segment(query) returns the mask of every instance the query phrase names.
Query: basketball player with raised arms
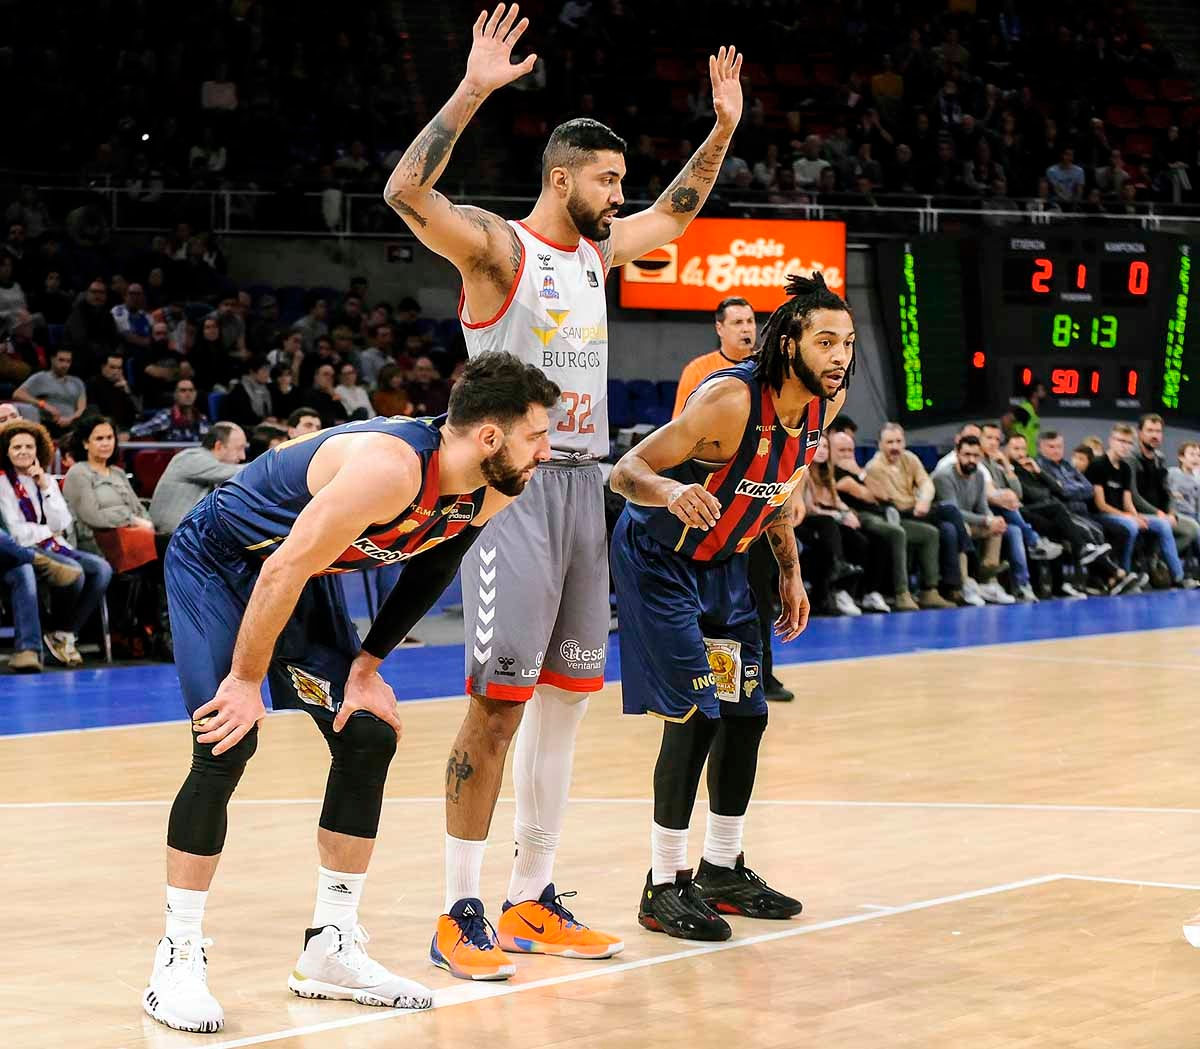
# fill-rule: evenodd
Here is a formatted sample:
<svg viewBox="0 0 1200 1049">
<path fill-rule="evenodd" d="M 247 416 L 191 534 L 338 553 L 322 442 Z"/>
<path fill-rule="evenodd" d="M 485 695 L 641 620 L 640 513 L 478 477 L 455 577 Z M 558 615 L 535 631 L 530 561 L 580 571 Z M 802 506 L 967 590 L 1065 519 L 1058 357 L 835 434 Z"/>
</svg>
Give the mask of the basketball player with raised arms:
<svg viewBox="0 0 1200 1049">
<path fill-rule="evenodd" d="M 609 450 L 607 410 L 608 326 L 604 285 L 608 271 L 680 236 L 708 198 L 742 110 L 741 56 L 729 46 L 708 59 L 716 124 L 708 138 L 651 208 L 620 219 L 625 142 L 596 120 L 572 119 L 553 130 L 543 154 L 540 196 L 524 220 L 510 222 L 479 208 L 453 204 L 434 188 L 462 131 L 489 95 L 532 70 L 535 54 L 514 65 L 511 52 L 529 22 L 501 3 L 476 20 L 464 77 L 446 104 L 409 147 L 386 183 L 385 198 L 419 240 L 458 268 L 463 286 L 459 312 L 470 354 L 501 347 L 544 369 L 563 391 L 562 403 L 551 414 L 552 459 L 540 469 L 514 509 L 489 526 L 463 566 L 468 708 L 447 764 L 446 905 L 431 946 L 431 961 L 463 979 L 507 979 L 516 969 L 502 951 L 603 959 L 623 949 L 619 938 L 588 928 L 563 907 L 553 883 L 553 865 L 562 830 L 577 730 L 591 693 L 602 687 L 609 622 L 608 576 L 602 476 L 598 464 Z M 496 936 L 483 914 L 480 869 L 508 748 L 520 725 L 514 763 L 516 857 Z"/>
<path fill-rule="evenodd" d="M 620 623 L 623 706 L 627 714 L 652 714 L 665 722 L 653 779 L 652 864 L 642 894 L 637 920 L 647 929 L 687 940 L 726 940 L 732 930 L 720 913 L 786 920 L 802 910 L 800 902 L 776 891 L 744 864 L 742 827 L 756 776 L 759 745 L 768 720 L 762 673 L 762 638 L 745 562 L 748 548 L 764 531 L 779 566 L 781 611 L 774 633 L 788 643 L 804 630 L 810 609 L 802 580 L 789 500 L 796 493 L 825 428 L 841 408 L 854 359 L 854 323 L 846 303 L 815 273 L 812 278 L 789 277 L 788 299 L 768 320 L 756 355 L 703 381 L 679 416 L 626 453 L 613 470 L 610 486 L 629 500 L 613 532 L 612 561 Z M 687 860 L 688 826 L 706 760 L 709 809 L 703 856 L 694 878 Z"/>
<path fill-rule="evenodd" d="M 376 418 L 300 435 L 268 451 L 202 500 L 175 530 L 165 558 L 165 577 L 179 680 L 192 723 L 192 766 L 171 810 L 167 834 L 166 933 L 159 943 L 142 1006 L 155 1020 L 182 1031 L 213 1032 L 224 1026 L 224 1011 L 207 987 L 207 960 L 202 922 L 208 891 L 225 844 L 227 804 L 257 746 L 258 723 L 266 714 L 260 690 L 267 679 L 273 707 L 302 709 L 313 717 L 329 748 L 331 761 L 317 838 L 320 861 L 315 911 L 287 985 L 302 998 L 353 1000 L 358 1004 L 419 1009 L 432 1005 L 427 988 L 393 974 L 366 954 L 358 908 L 376 836 L 387 772 L 401 731 L 394 694 L 377 669 L 448 585 L 483 524 L 521 492 L 550 452 L 548 409 L 558 403 L 560 392 L 539 370 L 509 354 L 489 353 L 473 359 L 451 394 L 447 415 L 434 419 Z M 336 574 L 403 562 L 402 573 L 361 644 Z"/>
</svg>

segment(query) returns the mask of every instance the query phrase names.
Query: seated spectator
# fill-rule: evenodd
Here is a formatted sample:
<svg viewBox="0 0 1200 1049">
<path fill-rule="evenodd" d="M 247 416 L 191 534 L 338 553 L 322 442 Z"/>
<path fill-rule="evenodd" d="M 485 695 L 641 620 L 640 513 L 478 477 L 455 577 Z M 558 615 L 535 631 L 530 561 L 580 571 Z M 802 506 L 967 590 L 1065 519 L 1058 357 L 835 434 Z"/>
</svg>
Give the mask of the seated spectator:
<svg viewBox="0 0 1200 1049">
<path fill-rule="evenodd" d="M 318 412 L 311 408 L 304 406 L 293 411 L 287 420 L 287 435 L 289 439 L 322 429 L 322 421 Z"/>
<path fill-rule="evenodd" d="M 265 422 L 255 426 L 249 438 L 246 453 L 246 462 L 252 461 L 265 452 L 288 440 L 287 429 L 278 425 Z"/>
<path fill-rule="evenodd" d="M 426 356 L 417 358 L 414 366 L 413 377 L 406 387 L 406 392 L 413 405 L 414 413 L 418 416 L 439 416 L 446 412 L 451 388 L 439 375 L 431 359 Z"/>
<path fill-rule="evenodd" d="M 74 305 L 65 325 L 63 347 L 74 350 L 77 355 L 75 361 L 76 371 L 81 374 L 89 374 L 94 370 L 93 363 L 103 359 L 108 353 L 121 345 L 121 339 L 114 319 L 107 304 L 108 290 L 103 280 L 95 279 L 89 283 L 85 295 Z"/>
<path fill-rule="evenodd" d="M 290 368 L 295 383 L 299 384 L 305 356 L 300 333 L 294 331 L 286 333 L 280 333 L 277 339 L 278 345 L 267 353 L 268 360 L 273 369 L 280 364 Z"/>
<path fill-rule="evenodd" d="M 126 353 L 133 354 L 149 345 L 151 338 L 151 318 L 145 310 L 145 297 L 143 287 L 135 282 L 126 286 L 123 303 L 112 307 L 111 312 L 117 331 L 126 348 Z"/>
<path fill-rule="evenodd" d="M 300 390 L 296 387 L 295 377 L 289 365 L 281 363 L 273 366 L 270 371 L 271 381 L 270 391 L 271 395 L 271 411 L 268 417 L 283 425 L 289 416 L 301 405 L 302 397 Z"/>
<path fill-rule="evenodd" d="M 150 521 L 124 470 L 113 464 L 118 455 L 118 443 L 112 420 L 101 415 L 89 415 L 80 421 L 73 434 L 72 451 L 75 462 L 67 472 L 63 486 L 63 494 L 75 520 L 77 545 L 81 549 L 103 557 L 94 535 L 96 530 L 143 525 L 149 527 Z"/>
<path fill-rule="evenodd" d="M 1096 457 L 1095 453 L 1091 446 L 1086 444 L 1079 444 L 1072 452 L 1072 458 L 1071 462 L 1072 466 L 1076 471 L 1085 475 Z"/>
<path fill-rule="evenodd" d="M 265 354 L 252 359 L 246 373 L 232 385 L 230 391 L 222 400 L 220 415 L 222 420 L 235 422 L 245 430 L 250 430 L 273 413 L 272 389 L 270 385 L 270 369 Z"/>
<path fill-rule="evenodd" d="M 372 396 L 372 401 L 375 411 L 382 416 L 412 416 L 413 406 L 405 389 L 405 373 L 397 364 L 389 364 L 380 371 L 378 387 Z"/>
<path fill-rule="evenodd" d="M 6 531 L 0 531 L 0 575 L 9 589 L 14 635 L 14 651 L 7 664 L 13 673 L 39 673 L 42 668 L 42 643 L 41 612 L 38 594 L 38 579 L 53 587 L 73 586 L 82 577 L 82 570 L 76 562 L 51 557 L 38 548 L 21 546 Z"/>
<path fill-rule="evenodd" d="M 337 425 L 347 421 L 347 413 L 336 390 L 334 365 L 322 362 L 314 371 L 312 386 L 304 392 L 304 403 L 318 412 L 321 418 L 323 427 Z"/>
<path fill-rule="evenodd" d="M 29 306 L 31 312 L 41 316 L 43 322 L 48 325 L 65 325 L 73 306 L 72 297 L 62 289 L 60 272 L 56 269 L 50 269 L 45 274 L 42 291 L 32 296 Z"/>
<path fill-rule="evenodd" d="M 19 312 L 27 310 L 28 306 L 24 291 L 15 278 L 15 259 L 6 251 L 0 248 L 0 328 L 11 326 Z"/>
<path fill-rule="evenodd" d="M 818 556 L 809 558 L 813 571 L 805 574 L 811 584 L 815 610 L 821 612 L 853 616 L 861 615 L 862 611 L 885 612 L 890 611 L 879 590 L 885 586 L 886 567 L 874 552 L 857 514 L 842 499 L 838 491 L 827 438 L 822 435 L 803 483 L 806 516 L 799 529 L 806 547 L 815 546 Z M 860 584 L 867 590 L 861 601 L 861 607 L 846 587 Z"/>
<path fill-rule="evenodd" d="M 316 348 L 316 341 L 319 336 L 327 334 L 329 330 L 327 322 L 328 316 L 328 302 L 323 298 L 309 291 L 305 298 L 306 315 L 293 324 L 293 329 L 300 333 L 305 353 L 312 353 Z"/>
<path fill-rule="evenodd" d="M 53 434 L 63 433 L 82 415 L 87 403 L 87 392 L 83 381 L 70 373 L 74 355 L 70 348 L 61 347 L 50 357 L 50 370 L 35 372 L 13 394 L 14 400 L 38 406 L 43 422 Z"/>
<path fill-rule="evenodd" d="M 938 531 L 934 526 L 913 520 L 909 521 L 895 520 L 888 520 L 886 510 L 867 485 L 865 471 L 856 462 L 853 429 L 840 429 L 835 432 L 830 426 L 829 443 L 838 495 L 849 508 L 855 511 L 864 532 L 872 542 L 885 549 L 891 573 L 891 606 L 897 611 L 916 611 L 920 607 L 910 594 L 908 566 L 909 533 L 913 536 L 911 544 L 918 557 L 922 591 L 929 591 L 935 598 L 939 580 L 938 561 Z M 839 416 L 835 424 L 844 418 Z"/>
<path fill-rule="evenodd" d="M 73 548 L 66 537 L 73 524 L 73 518 L 59 487 L 45 471 L 54 453 L 49 434 L 43 426 L 21 420 L 7 423 L 0 429 L 0 515 L 5 529 L 18 544 L 56 559 L 76 563 L 82 571 L 71 584 L 56 588 L 54 618 L 58 628 L 43 635 L 43 641 L 53 657 L 63 665 L 76 666 L 84 662 L 76 646 L 78 634 L 99 605 L 112 577 L 112 570 L 103 558 Z"/>
<path fill-rule="evenodd" d="M 358 355 L 362 382 L 369 387 L 381 385 L 379 377 L 384 368 L 395 363 L 392 354 L 394 343 L 393 329 L 389 323 L 372 325 L 368 333 L 369 346 Z"/>
<path fill-rule="evenodd" d="M 187 443 L 196 443 L 209 431 L 209 422 L 203 413 L 196 407 L 197 387 L 193 379 L 179 379 L 175 386 L 173 406 L 161 409 L 148 419 L 131 427 L 130 434 L 133 439 L 142 440 Z"/>
<path fill-rule="evenodd" d="M 801 156 L 792 163 L 792 170 L 796 187 L 803 190 L 814 190 L 823 171 L 831 166 L 828 161 L 821 156 L 822 142 L 820 135 L 810 134 L 804 140 Z"/>
<path fill-rule="evenodd" d="M 357 368 L 351 361 L 344 361 L 339 367 L 338 375 L 340 380 L 336 388 L 336 392 L 350 419 L 363 419 L 373 417 L 374 411 L 369 394 L 365 387 L 359 385 Z"/>
<path fill-rule="evenodd" d="M 240 295 L 227 294 L 222 297 L 214 314 L 217 320 L 226 352 L 236 358 L 248 358 L 249 354 L 246 343 L 246 325 L 241 313 Z"/>
<path fill-rule="evenodd" d="M 1094 460 L 1086 475 L 1093 485 L 1094 510 L 1107 535 L 1112 539 L 1118 562 L 1126 572 L 1131 572 L 1134 547 L 1140 533 L 1148 533 L 1167 565 L 1172 587 L 1178 589 L 1193 589 L 1199 585 L 1195 580 L 1185 578 L 1169 521 L 1156 516 L 1148 517 L 1137 511 L 1132 497 L 1133 467 L 1130 461 L 1134 445 L 1134 429 L 1127 424 L 1118 423 L 1112 429 L 1106 454 Z M 1144 586 L 1148 578 L 1139 578 L 1139 585 Z"/>
<path fill-rule="evenodd" d="M 186 361 L 185 355 L 171 345 L 168 326 L 165 320 L 154 320 L 151 326 L 151 336 L 148 344 L 133 353 L 133 366 L 135 377 L 135 389 L 141 395 L 144 407 L 149 410 L 159 409 L 171 403 L 176 383 L 187 373 L 187 377 L 191 377 L 191 366 Z"/>
<path fill-rule="evenodd" d="M 1135 508 L 1139 513 L 1165 520 L 1170 525 L 1178 553 L 1183 554 L 1196 543 L 1200 533 L 1200 525 L 1186 516 L 1181 517 L 1174 512 L 1168 480 L 1168 468 L 1160 450 L 1163 439 L 1163 421 L 1161 416 L 1153 413 L 1143 415 L 1139 420 L 1136 446 L 1131 461 L 1133 468 L 1132 496 Z"/>
<path fill-rule="evenodd" d="M 973 435 L 963 435 L 956 440 L 956 461 L 938 466 L 931 477 L 939 503 L 956 506 L 960 512 L 971 537 L 982 541 L 981 566 L 998 566 L 1000 548 L 1008 528 L 1006 521 L 1001 517 L 992 513 L 987 501 L 984 479 L 979 469 L 983 454 L 979 438 Z M 992 579 L 977 584 L 980 596 L 987 602 L 999 604 L 1011 604 L 1015 599 Z"/>
<path fill-rule="evenodd" d="M 306 390 L 313 386 L 315 373 L 322 365 L 330 365 L 336 377 L 338 366 L 342 363 L 342 359 L 336 350 L 332 337 L 328 335 L 317 336 L 314 352 L 304 354 L 298 374 L 298 383 L 302 390 Z"/>
<path fill-rule="evenodd" d="M 158 537 L 169 537 L 186 514 L 211 490 L 237 473 L 246 454 L 247 438 L 239 426 L 230 422 L 217 422 L 204 436 L 200 446 L 182 450 L 173 457 L 156 485 L 149 509 L 150 517 Z"/>
<path fill-rule="evenodd" d="M 1074 150 L 1068 147 L 1061 150 L 1059 162 L 1047 168 L 1045 175 L 1059 203 L 1064 205 L 1073 206 L 1081 200 L 1086 179 L 1083 169 L 1074 162 Z"/>
<path fill-rule="evenodd" d="M 101 367 L 100 373 L 86 385 L 88 407 L 101 415 L 111 418 L 120 431 L 127 432 L 138 416 L 138 407 L 131 394 L 124 370 L 124 358 L 115 351 L 106 357 Z"/>
<path fill-rule="evenodd" d="M 276 344 L 276 336 L 281 326 L 278 301 L 274 295 L 265 294 L 259 299 L 255 319 L 249 324 L 246 339 L 247 345 L 252 353 L 268 353 Z"/>
<path fill-rule="evenodd" d="M 0 382 L 19 384 L 24 382 L 33 371 L 44 369 L 47 358 L 45 349 L 35 342 L 33 336 L 34 327 L 32 315 L 26 310 L 19 310 L 13 320 L 11 329 L 5 331 L 0 323 Z"/>
<path fill-rule="evenodd" d="M 199 335 L 187 356 L 197 388 L 206 392 L 227 390 L 238 371 L 234 360 L 226 350 L 216 314 L 210 314 L 204 318 L 200 326 Z"/>
<path fill-rule="evenodd" d="M 965 556 L 971 545 L 961 514 L 952 506 L 934 506 L 935 488 L 923 465 L 916 455 L 906 449 L 904 429 L 898 424 L 889 422 L 881 430 L 878 451 L 865 468 L 866 484 L 881 505 L 894 507 L 902 522 L 915 521 L 935 526 L 939 533 L 938 551 L 940 583 L 939 590 L 922 590 L 917 601 L 922 608 L 940 608 L 959 603 L 982 603 L 982 598 L 973 597 L 969 600 L 964 596 Z M 910 543 L 914 539 L 906 527 Z"/>
<path fill-rule="evenodd" d="M 1200 443 L 1189 441 L 1180 445 L 1177 454 L 1179 466 L 1171 467 L 1168 473 L 1168 482 L 1173 506 L 1177 515 L 1200 524 Z"/>
</svg>

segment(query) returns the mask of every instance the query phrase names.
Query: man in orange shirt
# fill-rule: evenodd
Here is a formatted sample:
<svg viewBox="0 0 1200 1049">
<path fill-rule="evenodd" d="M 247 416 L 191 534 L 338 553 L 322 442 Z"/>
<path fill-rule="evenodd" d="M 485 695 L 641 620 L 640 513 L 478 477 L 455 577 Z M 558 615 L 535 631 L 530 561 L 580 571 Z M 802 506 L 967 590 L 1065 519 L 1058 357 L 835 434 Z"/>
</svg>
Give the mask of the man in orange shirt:
<svg viewBox="0 0 1200 1049">
<path fill-rule="evenodd" d="M 683 368 L 672 417 L 680 415 L 689 396 L 709 376 L 743 361 L 754 352 L 756 343 L 756 320 L 753 308 L 743 297 L 729 297 L 720 302 L 715 313 L 715 328 L 720 343 L 716 350 L 693 359 Z M 765 543 L 757 542 L 750 546 L 748 565 L 750 584 L 757 601 L 763 638 L 762 677 L 766 699 L 770 701 L 791 701 L 794 695 L 774 677 L 771 647 L 773 611 L 776 600 L 775 560 Z"/>
<path fill-rule="evenodd" d="M 754 351 L 756 339 L 756 321 L 753 307 L 742 297 L 729 297 L 720 302 L 715 313 L 715 327 L 719 342 L 718 349 L 693 359 L 683 368 L 673 411 L 673 418 L 679 416 L 689 396 L 711 374 L 741 362 Z"/>
</svg>

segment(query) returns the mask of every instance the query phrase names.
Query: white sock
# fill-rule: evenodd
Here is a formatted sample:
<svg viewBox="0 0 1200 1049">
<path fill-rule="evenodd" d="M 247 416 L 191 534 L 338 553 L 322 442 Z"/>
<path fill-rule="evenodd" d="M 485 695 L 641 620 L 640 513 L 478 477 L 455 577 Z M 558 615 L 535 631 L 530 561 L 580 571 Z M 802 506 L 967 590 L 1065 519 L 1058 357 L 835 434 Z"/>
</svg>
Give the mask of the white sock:
<svg viewBox="0 0 1200 1049">
<path fill-rule="evenodd" d="M 688 829 L 675 829 L 665 828 L 652 821 L 651 843 L 652 853 L 652 884 L 657 885 L 675 882 L 677 872 L 687 868 L 687 849 Z"/>
<path fill-rule="evenodd" d="M 445 834 L 445 912 L 449 912 L 454 903 L 465 898 L 480 898 L 481 869 L 487 840 L 476 841 L 461 839 Z"/>
<path fill-rule="evenodd" d="M 745 816 L 724 816 L 709 811 L 707 819 L 707 825 L 702 857 L 710 864 L 732 869 L 736 866 L 737 857 L 742 851 L 742 841 Z"/>
<path fill-rule="evenodd" d="M 208 892 L 207 890 L 189 890 L 166 885 L 166 922 L 165 935 L 176 943 L 186 940 L 199 941 L 202 937 L 202 923 Z"/>
<path fill-rule="evenodd" d="M 555 856 L 561 836 L 568 799 L 577 731 L 588 707 L 587 696 L 553 686 L 539 685 L 526 705 L 515 744 L 513 778 L 516 806 L 513 833 L 517 848 L 507 898 L 512 903 L 537 899 L 552 880 Z"/>
<path fill-rule="evenodd" d="M 358 909 L 367 873 L 348 873 L 335 871 L 319 866 L 316 899 L 311 926 L 318 929 L 328 925 L 333 925 L 344 931 L 351 932 L 358 923 Z"/>
</svg>

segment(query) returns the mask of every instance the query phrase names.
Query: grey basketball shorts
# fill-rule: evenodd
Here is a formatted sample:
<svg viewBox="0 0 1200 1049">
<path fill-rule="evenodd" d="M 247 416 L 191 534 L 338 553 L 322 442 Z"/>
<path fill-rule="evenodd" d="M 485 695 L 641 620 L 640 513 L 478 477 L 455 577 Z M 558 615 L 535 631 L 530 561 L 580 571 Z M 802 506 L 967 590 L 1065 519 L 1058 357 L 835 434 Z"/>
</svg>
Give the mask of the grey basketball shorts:
<svg viewBox="0 0 1200 1049">
<path fill-rule="evenodd" d="M 537 469 L 522 495 L 487 524 L 463 561 L 461 574 L 464 604 L 466 693 L 519 702 L 530 699 L 538 682 L 585 694 L 602 688 L 609 626 L 609 579 L 602 479 L 599 467 L 543 464 Z"/>
</svg>

